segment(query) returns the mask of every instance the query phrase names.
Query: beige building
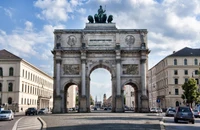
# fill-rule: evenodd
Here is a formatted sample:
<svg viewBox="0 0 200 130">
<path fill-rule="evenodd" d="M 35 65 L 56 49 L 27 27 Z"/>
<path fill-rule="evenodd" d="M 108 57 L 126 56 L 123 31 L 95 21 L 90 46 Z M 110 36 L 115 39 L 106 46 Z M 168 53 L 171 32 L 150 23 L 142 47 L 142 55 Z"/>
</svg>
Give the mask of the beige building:
<svg viewBox="0 0 200 130">
<path fill-rule="evenodd" d="M 29 107 L 36 107 L 37 109 L 44 108 L 52 108 L 53 104 L 53 78 L 40 70 L 26 61 L 15 55 L 11 53 L 6 50 L 0 50 L 0 93 L 1 91 L 0 99 L 1 105 L 7 109 L 12 109 L 16 111 L 24 111 Z"/>
<path fill-rule="evenodd" d="M 148 70 L 148 81 L 147 79 L 149 98 L 149 106 L 152 107 L 159 107 L 163 108 L 181 106 L 179 105 L 184 105 L 183 100 L 181 97 L 182 93 L 183 95 L 182 85 L 183 85 L 185 81 L 192 77 L 196 79 L 198 86 L 199 84 L 199 79 L 198 72 L 200 60 L 200 49 L 194 49 L 186 47 L 166 57 L 158 63 L 155 66 Z"/>
<path fill-rule="evenodd" d="M 72 85 L 68 88 L 67 92 L 68 90 L 67 95 L 67 106 L 65 107 L 70 108 L 75 108 L 76 106 L 76 101 L 77 91 L 76 90 L 77 86 L 76 85 Z"/>
<path fill-rule="evenodd" d="M 130 85 L 125 85 L 127 86 L 123 86 L 126 87 L 124 89 L 125 101 L 126 99 L 125 103 L 125 107 L 126 106 L 130 108 L 134 108 L 135 104 L 135 95 L 134 88 Z"/>
</svg>

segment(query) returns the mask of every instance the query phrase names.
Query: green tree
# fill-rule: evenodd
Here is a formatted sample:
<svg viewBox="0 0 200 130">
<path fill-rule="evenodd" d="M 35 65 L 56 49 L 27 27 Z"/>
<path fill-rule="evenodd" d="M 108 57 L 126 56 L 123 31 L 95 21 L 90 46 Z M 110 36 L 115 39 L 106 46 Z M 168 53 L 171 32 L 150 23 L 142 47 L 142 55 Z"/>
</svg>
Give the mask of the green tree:
<svg viewBox="0 0 200 130">
<path fill-rule="evenodd" d="M 78 103 L 79 99 L 78 95 L 76 95 L 76 104 L 78 107 Z"/>
<path fill-rule="evenodd" d="M 196 80 L 193 78 L 189 78 L 187 82 L 185 82 L 182 86 L 182 88 L 184 91 L 181 97 L 182 99 L 186 99 L 186 102 L 188 105 L 189 103 L 192 108 L 192 103 L 195 102 L 196 104 L 197 99 L 198 101 L 199 95 L 198 88 Z"/>
<path fill-rule="evenodd" d="M 94 101 L 91 95 L 90 96 L 90 105 L 94 105 Z"/>
</svg>

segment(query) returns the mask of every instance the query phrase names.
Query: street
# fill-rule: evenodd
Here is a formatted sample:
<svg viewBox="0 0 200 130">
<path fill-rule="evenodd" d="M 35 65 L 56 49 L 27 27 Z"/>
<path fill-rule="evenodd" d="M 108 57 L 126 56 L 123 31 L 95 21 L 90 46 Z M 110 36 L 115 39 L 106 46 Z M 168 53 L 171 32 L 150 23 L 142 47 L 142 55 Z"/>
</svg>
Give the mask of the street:
<svg viewBox="0 0 200 130">
<path fill-rule="evenodd" d="M 174 123 L 173 117 L 164 117 L 165 113 L 160 114 L 152 113 L 135 113 L 127 111 L 128 112 L 122 113 L 110 113 L 109 109 L 108 111 L 101 110 L 99 111 L 93 111 L 90 113 L 74 113 L 74 112 L 62 114 L 51 114 L 32 116 L 25 116 L 24 113 L 21 115 L 16 115 L 14 120 L 10 121 L 0 121 L 0 130 L 23 130 L 21 129 L 27 130 L 31 129 L 34 130 L 38 130 L 41 128 L 42 124 L 38 119 L 41 119 L 44 124 L 43 125 L 47 127 L 45 128 L 48 130 L 61 130 L 65 129 L 76 130 L 80 130 L 84 129 L 89 130 L 108 130 L 106 129 L 113 130 L 125 130 L 129 129 L 138 130 L 191 130 L 199 130 L 200 126 L 200 118 L 195 118 L 195 124 L 193 124 L 185 122 Z"/>
<path fill-rule="evenodd" d="M 165 130 L 199 130 L 200 128 L 200 118 L 195 118 L 195 124 L 187 123 L 189 122 L 179 121 L 178 123 L 174 123 L 174 118 L 172 117 L 163 117 L 164 127 L 165 125 Z"/>
</svg>

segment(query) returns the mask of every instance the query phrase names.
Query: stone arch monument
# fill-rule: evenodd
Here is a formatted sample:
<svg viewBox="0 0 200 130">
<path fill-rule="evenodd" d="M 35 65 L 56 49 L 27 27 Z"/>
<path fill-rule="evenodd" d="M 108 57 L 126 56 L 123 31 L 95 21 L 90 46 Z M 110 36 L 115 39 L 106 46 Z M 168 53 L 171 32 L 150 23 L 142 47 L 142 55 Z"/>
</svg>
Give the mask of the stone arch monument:
<svg viewBox="0 0 200 130">
<path fill-rule="evenodd" d="M 54 92 L 53 113 L 63 113 L 67 112 L 66 107 L 66 99 L 65 91 L 69 86 L 74 84 L 78 86 L 79 92 L 79 112 L 90 112 L 90 75 L 92 71 L 98 68 L 104 68 L 108 70 L 111 74 L 112 90 L 112 112 L 124 112 L 123 91 L 124 85 L 130 85 L 135 88 L 136 92 L 136 111 L 141 112 L 145 112 L 149 111 L 146 80 L 147 76 L 146 74 L 148 70 L 148 57 L 149 51 L 147 43 L 147 29 L 117 29 L 115 24 L 110 21 L 107 23 L 91 23 L 93 22 L 86 23 L 85 29 L 58 29 L 54 30 L 54 34 L 55 38 L 54 43 L 54 47 L 52 52 L 54 56 Z"/>
</svg>

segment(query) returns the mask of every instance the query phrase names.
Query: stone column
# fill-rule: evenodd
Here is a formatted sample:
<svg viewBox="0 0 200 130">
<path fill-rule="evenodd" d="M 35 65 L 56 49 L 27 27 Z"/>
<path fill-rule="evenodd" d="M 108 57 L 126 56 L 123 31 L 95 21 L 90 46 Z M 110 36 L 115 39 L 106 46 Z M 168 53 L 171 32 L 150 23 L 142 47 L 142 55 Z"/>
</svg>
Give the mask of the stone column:
<svg viewBox="0 0 200 130">
<path fill-rule="evenodd" d="M 60 72 L 61 72 L 60 68 L 61 64 L 61 60 L 59 59 L 57 59 L 56 62 L 56 96 L 59 96 L 60 94 Z"/>
<path fill-rule="evenodd" d="M 142 94 L 143 96 L 147 96 L 146 89 L 146 59 L 141 59 L 141 80 L 142 90 Z"/>
<path fill-rule="evenodd" d="M 120 70 L 121 72 L 120 68 L 121 68 L 120 64 L 120 60 L 119 59 L 115 61 L 117 62 L 116 66 L 117 70 L 115 71 L 117 71 L 116 75 L 117 83 L 117 95 L 120 96 L 121 94 L 121 80 L 120 76 L 121 78 Z"/>
<path fill-rule="evenodd" d="M 85 96 L 86 94 L 86 85 L 85 87 L 86 83 L 86 69 L 85 60 L 82 60 L 82 76 L 81 74 L 82 78 L 82 83 L 81 87 L 82 91 L 82 96 Z"/>
</svg>

